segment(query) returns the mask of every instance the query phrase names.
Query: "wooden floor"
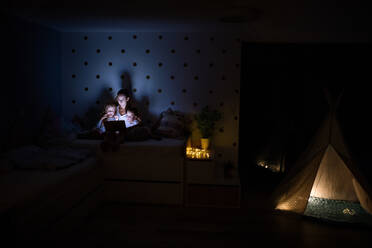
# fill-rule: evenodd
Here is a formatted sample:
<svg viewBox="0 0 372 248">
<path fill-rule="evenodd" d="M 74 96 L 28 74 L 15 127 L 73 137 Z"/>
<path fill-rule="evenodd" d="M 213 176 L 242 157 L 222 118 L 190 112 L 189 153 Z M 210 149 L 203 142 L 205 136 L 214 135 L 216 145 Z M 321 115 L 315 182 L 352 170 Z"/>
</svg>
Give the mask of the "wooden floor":
<svg viewBox="0 0 372 248">
<path fill-rule="evenodd" d="M 247 247 L 367 247 L 372 247 L 372 230 L 366 227 L 343 225 L 338 225 L 316 221 L 296 215 L 291 215 L 270 211 L 266 206 L 267 195 L 263 192 L 256 192 L 244 192 L 242 207 L 238 209 L 210 208 L 187 208 L 171 206 L 167 206 L 114 203 L 101 205 L 86 217 L 67 217 L 40 235 L 27 240 L 17 240 L 16 243 L 29 245 L 37 242 L 39 246 L 52 247 Z"/>
</svg>

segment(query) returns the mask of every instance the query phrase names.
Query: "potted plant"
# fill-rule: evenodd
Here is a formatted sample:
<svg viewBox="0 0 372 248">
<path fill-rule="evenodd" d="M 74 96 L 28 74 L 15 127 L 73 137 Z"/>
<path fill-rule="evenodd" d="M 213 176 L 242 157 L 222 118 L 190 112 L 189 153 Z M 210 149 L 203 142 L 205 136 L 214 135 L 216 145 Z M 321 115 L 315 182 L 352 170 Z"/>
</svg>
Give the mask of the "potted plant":
<svg viewBox="0 0 372 248">
<path fill-rule="evenodd" d="M 221 119 L 222 118 L 222 114 L 217 110 L 210 110 L 208 106 L 205 106 L 201 111 L 201 112 L 195 115 L 195 119 L 197 123 L 197 127 L 198 127 L 201 133 L 201 143 L 202 149 L 208 149 L 210 141 L 210 137 L 211 137 L 215 128 L 215 123 Z"/>
</svg>

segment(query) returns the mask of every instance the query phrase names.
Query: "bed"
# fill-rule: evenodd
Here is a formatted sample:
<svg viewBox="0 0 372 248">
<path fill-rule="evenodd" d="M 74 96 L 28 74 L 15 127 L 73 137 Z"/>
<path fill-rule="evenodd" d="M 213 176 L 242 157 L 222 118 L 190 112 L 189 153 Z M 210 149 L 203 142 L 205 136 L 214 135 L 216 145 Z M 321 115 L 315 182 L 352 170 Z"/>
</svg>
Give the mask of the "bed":
<svg viewBox="0 0 372 248">
<path fill-rule="evenodd" d="M 157 204 L 166 204 L 183 205 L 183 187 L 185 139 L 180 139 L 164 138 L 160 140 L 150 140 L 135 142 L 128 142 L 121 144 L 119 150 L 115 152 L 103 152 L 98 148 L 101 140 L 75 140 L 75 145 L 81 147 L 96 147 L 99 160 L 103 163 L 104 177 L 104 195 L 106 201 L 114 201 L 135 202 Z"/>
<path fill-rule="evenodd" d="M 31 235 L 35 232 L 46 228 L 62 218 L 67 214 L 75 211 L 82 213 L 87 213 L 88 208 L 94 208 L 99 201 L 98 198 L 89 205 L 84 205 L 84 201 L 87 202 L 90 197 L 102 187 L 103 178 L 102 175 L 102 168 L 97 161 L 96 156 L 91 150 L 76 148 L 73 146 L 50 149 L 46 152 L 35 147 L 29 147 L 13 151 L 13 154 L 2 154 L 2 162 L 12 160 L 14 167 L 6 171 L 2 170 L 0 174 L 0 208 L 1 230 L 7 233 L 17 234 L 17 237 L 21 237 Z M 81 211 L 80 206 L 88 207 Z M 63 160 L 60 154 L 63 154 Z"/>
</svg>

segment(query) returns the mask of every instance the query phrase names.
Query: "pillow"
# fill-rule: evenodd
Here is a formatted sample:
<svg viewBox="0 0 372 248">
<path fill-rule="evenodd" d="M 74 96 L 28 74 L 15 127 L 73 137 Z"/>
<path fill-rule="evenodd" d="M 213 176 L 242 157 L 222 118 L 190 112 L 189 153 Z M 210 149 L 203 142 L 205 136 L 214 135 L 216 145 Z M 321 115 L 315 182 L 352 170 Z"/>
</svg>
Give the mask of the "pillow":
<svg viewBox="0 0 372 248">
<path fill-rule="evenodd" d="M 76 135 L 73 133 L 72 129 L 65 120 L 55 113 L 55 111 L 48 107 L 45 113 L 41 124 L 41 128 L 39 133 L 35 136 L 34 143 L 38 145 L 38 146 L 47 147 L 53 144 L 59 144 L 68 143 L 74 139 Z"/>
<path fill-rule="evenodd" d="M 174 111 L 170 108 L 166 109 L 168 110 L 162 112 L 160 115 L 156 129 L 154 131 L 155 134 L 165 137 L 170 138 L 180 138 L 185 136 L 185 119 L 184 115 L 180 112 L 178 111 Z"/>
</svg>

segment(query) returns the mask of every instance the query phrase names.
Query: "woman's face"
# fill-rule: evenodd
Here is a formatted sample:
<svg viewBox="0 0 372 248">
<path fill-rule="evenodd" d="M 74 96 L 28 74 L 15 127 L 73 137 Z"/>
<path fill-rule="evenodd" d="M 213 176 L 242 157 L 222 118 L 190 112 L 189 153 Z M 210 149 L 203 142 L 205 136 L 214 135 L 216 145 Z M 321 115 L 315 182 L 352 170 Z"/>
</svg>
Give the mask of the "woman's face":
<svg viewBox="0 0 372 248">
<path fill-rule="evenodd" d="M 119 95 L 117 98 L 117 101 L 120 106 L 120 107 L 125 109 L 128 101 L 129 101 L 129 97 L 127 97 L 123 95 Z"/>
</svg>

